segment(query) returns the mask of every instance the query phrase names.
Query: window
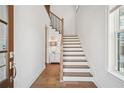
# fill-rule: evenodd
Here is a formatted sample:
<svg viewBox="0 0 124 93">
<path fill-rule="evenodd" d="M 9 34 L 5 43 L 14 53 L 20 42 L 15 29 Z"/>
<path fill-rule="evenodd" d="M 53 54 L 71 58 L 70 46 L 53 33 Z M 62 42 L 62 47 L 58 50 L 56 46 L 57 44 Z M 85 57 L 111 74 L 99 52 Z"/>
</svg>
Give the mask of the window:
<svg viewBox="0 0 124 93">
<path fill-rule="evenodd" d="M 108 57 L 109 55 L 108 59 L 109 63 L 108 69 L 109 67 L 109 72 L 113 74 L 115 76 L 121 79 L 122 80 L 124 80 L 124 6 L 120 6 L 118 7 L 116 6 L 113 11 L 109 13 L 109 24 L 108 39 Z"/>
<path fill-rule="evenodd" d="M 116 44 L 117 48 L 116 46 L 117 52 L 117 71 L 118 71 L 123 74 L 124 72 L 124 7 L 123 6 L 119 8 L 119 29 L 116 34 L 116 42 L 117 42 Z"/>
<path fill-rule="evenodd" d="M 124 32 L 123 31 L 121 32 L 117 32 L 116 37 L 117 45 L 116 49 L 117 47 L 117 68 L 116 66 L 117 71 L 124 73 Z"/>
</svg>

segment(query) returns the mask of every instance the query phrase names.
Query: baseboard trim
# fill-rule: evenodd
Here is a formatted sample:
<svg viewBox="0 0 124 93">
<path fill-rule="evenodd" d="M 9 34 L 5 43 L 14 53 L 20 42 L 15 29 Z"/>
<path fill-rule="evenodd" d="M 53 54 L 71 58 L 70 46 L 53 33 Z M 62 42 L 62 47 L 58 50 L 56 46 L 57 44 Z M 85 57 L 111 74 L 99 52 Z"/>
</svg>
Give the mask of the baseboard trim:
<svg viewBox="0 0 124 93">
<path fill-rule="evenodd" d="M 29 88 L 31 88 L 32 84 L 38 79 L 39 75 L 43 72 L 46 67 L 45 64 L 35 77 L 29 85 Z"/>
<path fill-rule="evenodd" d="M 97 87 L 98 88 L 102 88 L 98 82 L 94 79 L 94 82 Z"/>
</svg>

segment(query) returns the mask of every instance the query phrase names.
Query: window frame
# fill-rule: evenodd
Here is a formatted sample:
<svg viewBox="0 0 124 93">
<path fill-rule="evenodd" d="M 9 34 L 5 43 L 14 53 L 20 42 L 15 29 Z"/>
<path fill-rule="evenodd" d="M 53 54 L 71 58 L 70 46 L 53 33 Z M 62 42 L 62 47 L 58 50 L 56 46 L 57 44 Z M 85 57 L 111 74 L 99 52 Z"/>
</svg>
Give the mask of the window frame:
<svg viewBox="0 0 124 93">
<path fill-rule="evenodd" d="M 117 18 L 116 20 L 115 15 L 111 16 L 113 15 L 111 14 L 117 11 L 115 10 L 119 11 L 120 14 L 119 8 L 122 6 L 118 5 L 114 7 L 113 7 L 110 11 L 108 7 L 108 30 L 107 35 L 108 49 L 108 72 L 119 79 L 123 81 L 124 81 L 124 73 L 122 74 L 121 72 L 117 71 L 118 65 L 117 66 L 118 60 L 117 55 L 118 51 L 117 46 L 118 46 L 117 41 L 117 34 L 121 32 L 124 32 L 124 29 L 121 29 L 120 31 L 119 23 L 120 25 L 120 21 L 119 19 L 117 23 Z M 114 27 L 112 32 L 112 29 L 109 27 L 111 27 L 110 24 L 111 24 L 110 20 L 112 20 L 110 17 L 113 16 L 111 17 L 113 17 L 113 21 L 113 22 L 117 24 L 112 24 Z M 112 54 L 112 47 L 114 50 L 115 48 L 114 53 L 115 54 Z M 113 58 L 115 55 L 115 59 L 112 59 L 111 54 L 113 55 Z M 110 34 L 113 34 L 113 36 L 112 38 Z M 110 45 L 112 44 L 115 46 Z M 121 17 L 119 16 L 118 16 L 119 18 Z M 113 62 L 111 61 L 114 60 Z"/>
</svg>

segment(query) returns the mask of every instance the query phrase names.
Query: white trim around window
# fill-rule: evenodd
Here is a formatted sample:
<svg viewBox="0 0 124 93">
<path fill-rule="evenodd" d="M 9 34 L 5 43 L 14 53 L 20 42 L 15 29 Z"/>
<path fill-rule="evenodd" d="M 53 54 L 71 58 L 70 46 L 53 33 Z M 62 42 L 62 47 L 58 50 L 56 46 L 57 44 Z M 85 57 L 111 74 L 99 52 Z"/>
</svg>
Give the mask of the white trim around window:
<svg viewBox="0 0 124 93">
<path fill-rule="evenodd" d="M 107 34 L 108 38 L 107 36 L 108 40 L 108 72 L 112 74 L 114 76 L 123 81 L 124 81 L 124 73 L 119 72 L 117 69 L 117 64 L 118 66 L 117 61 L 118 61 L 117 56 L 117 51 L 118 53 L 117 46 L 117 36 L 116 38 L 117 34 L 117 33 L 122 32 L 124 32 L 124 30 L 121 30 L 120 32 L 119 23 L 120 25 L 119 18 L 119 12 L 118 12 L 120 7 L 122 6 L 114 6 L 116 7 L 112 7 L 114 8 L 110 10 L 109 8 L 108 11 L 109 9 L 108 14 L 108 26 L 109 24 L 108 29 L 108 33 Z"/>
</svg>

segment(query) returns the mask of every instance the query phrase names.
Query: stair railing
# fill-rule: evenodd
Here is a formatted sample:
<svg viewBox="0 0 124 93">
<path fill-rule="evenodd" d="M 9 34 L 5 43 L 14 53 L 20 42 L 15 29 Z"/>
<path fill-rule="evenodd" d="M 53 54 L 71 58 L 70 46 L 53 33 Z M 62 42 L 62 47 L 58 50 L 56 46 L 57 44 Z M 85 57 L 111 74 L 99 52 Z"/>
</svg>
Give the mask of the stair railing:
<svg viewBox="0 0 124 93">
<path fill-rule="evenodd" d="M 49 14 L 51 22 L 50 24 L 54 30 L 55 29 L 57 31 L 59 31 L 59 33 L 61 36 L 61 43 L 60 48 L 61 46 L 60 51 L 60 82 L 63 82 L 63 42 L 64 28 L 64 18 L 60 19 L 62 18 L 60 18 L 52 12 L 50 11 L 49 10 Z"/>
</svg>

